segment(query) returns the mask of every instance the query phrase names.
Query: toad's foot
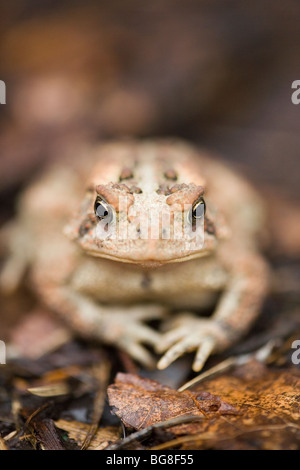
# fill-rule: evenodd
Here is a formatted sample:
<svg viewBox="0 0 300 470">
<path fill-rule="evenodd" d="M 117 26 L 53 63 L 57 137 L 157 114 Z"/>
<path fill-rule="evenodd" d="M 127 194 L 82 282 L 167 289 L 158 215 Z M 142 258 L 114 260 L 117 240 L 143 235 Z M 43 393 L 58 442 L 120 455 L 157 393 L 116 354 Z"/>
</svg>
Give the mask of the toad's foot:
<svg viewBox="0 0 300 470">
<path fill-rule="evenodd" d="M 193 369 L 196 373 L 201 370 L 211 353 L 216 351 L 220 351 L 224 349 L 228 346 L 228 339 L 222 327 L 214 320 L 195 317 L 189 314 L 182 314 L 172 322 L 171 330 L 164 334 L 156 346 L 157 351 L 161 353 L 167 351 L 158 363 L 157 368 L 162 369 L 167 367 L 174 361 L 185 353 L 196 350 L 196 356 L 193 365 Z"/>
<path fill-rule="evenodd" d="M 156 319 L 163 319 L 169 312 L 165 307 L 157 304 L 141 304 L 129 306 L 118 305 L 110 306 L 97 303 L 68 287 L 62 288 L 55 287 L 46 290 L 44 286 L 43 291 L 44 295 L 51 303 L 53 309 L 72 325 L 75 331 L 88 338 L 92 338 L 125 350 L 133 359 L 146 366 L 153 367 L 155 364 L 154 360 L 149 352 L 141 343 L 147 344 L 153 346 L 159 343 L 161 334 L 148 326 L 145 322 Z"/>
<path fill-rule="evenodd" d="M 149 306 L 141 305 L 120 311 L 113 307 L 110 312 L 105 313 L 102 317 L 100 326 L 101 330 L 98 335 L 106 342 L 126 351 L 131 357 L 147 367 L 153 368 L 155 365 L 155 361 L 149 352 L 141 343 L 147 344 L 153 347 L 161 341 L 161 334 L 143 323 L 149 319 L 160 318 L 165 312 L 162 307 L 153 305 Z"/>
</svg>

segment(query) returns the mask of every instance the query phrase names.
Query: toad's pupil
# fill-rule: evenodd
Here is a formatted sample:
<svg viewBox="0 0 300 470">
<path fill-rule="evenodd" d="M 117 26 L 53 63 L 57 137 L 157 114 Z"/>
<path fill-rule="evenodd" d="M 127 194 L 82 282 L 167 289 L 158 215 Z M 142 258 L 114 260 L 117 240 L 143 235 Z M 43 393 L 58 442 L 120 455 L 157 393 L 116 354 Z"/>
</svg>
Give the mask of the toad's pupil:
<svg viewBox="0 0 300 470">
<path fill-rule="evenodd" d="M 106 207 L 101 203 L 98 203 L 95 208 L 96 214 L 101 219 L 107 216 L 108 215 L 108 211 Z"/>
<path fill-rule="evenodd" d="M 203 217 L 205 210 L 205 206 L 203 202 L 202 202 L 198 204 L 197 205 L 193 210 L 193 217 L 195 218 L 199 218 Z"/>
</svg>

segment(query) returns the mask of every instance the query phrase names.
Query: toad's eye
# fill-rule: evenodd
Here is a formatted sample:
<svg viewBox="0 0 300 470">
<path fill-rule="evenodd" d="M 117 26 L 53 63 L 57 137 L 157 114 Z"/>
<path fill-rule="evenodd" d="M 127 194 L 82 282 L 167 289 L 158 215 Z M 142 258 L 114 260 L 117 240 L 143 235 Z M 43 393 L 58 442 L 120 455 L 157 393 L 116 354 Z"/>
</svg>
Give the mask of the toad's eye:
<svg viewBox="0 0 300 470">
<path fill-rule="evenodd" d="M 94 210 L 97 217 L 101 220 L 105 220 L 105 222 L 109 223 L 113 218 L 113 211 L 110 205 L 108 204 L 98 196 L 96 199 L 94 206 Z"/>
<path fill-rule="evenodd" d="M 202 197 L 196 201 L 193 205 L 189 213 L 189 219 L 190 223 L 194 223 L 198 220 L 202 219 L 205 214 L 206 210 L 206 205 L 204 200 Z"/>
</svg>

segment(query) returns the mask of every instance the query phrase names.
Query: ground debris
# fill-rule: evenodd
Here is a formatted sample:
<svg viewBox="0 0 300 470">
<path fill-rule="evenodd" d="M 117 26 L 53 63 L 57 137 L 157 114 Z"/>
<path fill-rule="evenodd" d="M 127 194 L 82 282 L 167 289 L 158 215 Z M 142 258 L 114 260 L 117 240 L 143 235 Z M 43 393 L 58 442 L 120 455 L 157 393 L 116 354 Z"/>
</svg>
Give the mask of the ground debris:
<svg viewBox="0 0 300 470">
<path fill-rule="evenodd" d="M 210 416 L 226 414 L 235 414 L 239 412 L 230 404 L 224 401 L 218 396 L 205 391 L 197 392 L 193 392 L 189 391 L 179 392 L 152 380 L 142 378 L 137 375 L 118 373 L 115 380 L 115 384 L 109 386 L 108 391 L 109 402 L 114 413 L 121 419 L 125 426 L 138 430 L 159 422 L 182 416 L 191 415 L 195 416 L 199 415 Z"/>
<path fill-rule="evenodd" d="M 120 426 L 106 426 L 98 429 L 91 441 L 86 449 L 89 450 L 102 450 L 113 443 L 119 439 L 120 435 Z M 68 433 L 68 438 L 74 440 L 80 448 L 82 446 L 90 430 L 90 425 L 76 421 L 69 421 L 61 419 L 55 422 L 56 427 Z"/>
<path fill-rule="evenodd" d="M 160 428 L 164 428 L 163 424 L 173 417 L 185 416 L 189 413 L 195 415 L 202 413 L 203 419 L 167 426 L 173 437 L 164 440 L 160 434 L 160 442 L 155 442 L 155 439 L 142 441 L 145 449 L 249 449 L 298 449 L 300 445 L 300 373 L 297 369 L 285 370 L 273 370 L 254 360 L 247 364 L 235 367 L 232 371 L 203 381 L 192 388 L 189 393 L 181 392 L 180 399 L 176 394 L 180 393 L 158 384 L 127 374 L 118 374 L 115 385 L 109 387 L 108 393 L 113 412 L 117 414 L 125 425 L 137 429 L 147 428 L 155 423 L 160 423 Z M 199 403 L 200 408 L 196 407 L 194 399 Z M 132 400 L 129 408 L 127 400 Z M 139 430 L 135 437 L 139 438 Z"/>
</svg>

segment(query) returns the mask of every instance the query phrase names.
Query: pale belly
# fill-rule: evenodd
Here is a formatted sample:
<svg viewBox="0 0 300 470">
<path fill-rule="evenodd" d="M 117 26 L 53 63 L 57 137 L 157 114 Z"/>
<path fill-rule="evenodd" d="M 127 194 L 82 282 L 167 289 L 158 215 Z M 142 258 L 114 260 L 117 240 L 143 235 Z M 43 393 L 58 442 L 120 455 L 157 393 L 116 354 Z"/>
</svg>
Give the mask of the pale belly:
<svg viewBox="0 0 300 470">
<path fill-rule="evenodd" d="M 110 304 L 132 304 L 144 302 L 162 303 L 176 309 L 188 308 L 199 309 L 213 305 L 226 284 L 228 276 L 225 270 L 213 259 L 202 259 L 181 263 L 170 264 L 156 269 L 146 270 L 137 266 L 86 257 L 73 275 L 71 282 L 72 287 L 77 291 L 101 303 Z"/>
</svg>

